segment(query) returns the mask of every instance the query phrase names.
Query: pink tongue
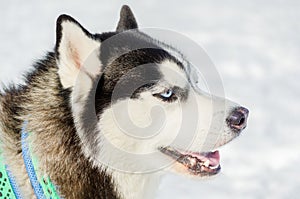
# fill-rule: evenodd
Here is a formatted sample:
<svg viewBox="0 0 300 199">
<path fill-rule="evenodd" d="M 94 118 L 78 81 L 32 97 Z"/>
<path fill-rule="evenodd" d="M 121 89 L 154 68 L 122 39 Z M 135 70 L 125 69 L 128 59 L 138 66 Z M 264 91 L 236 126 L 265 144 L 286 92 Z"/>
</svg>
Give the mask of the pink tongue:
<svg viewBox="0 0 300 199">
<path fill-rule="evenodd" d="M 220 160 L 220 156 L 219 151 L 214 151 L 216 152 L 209 152 L 206 156 L 209 160 L 210 161 L 210 165 L 212 166 L 216 166 L 219 165 Z"/>
<path fill-rule="evenodd" d="M 218 166 L 220 161 L 220 156 L 219 151 L 215 151 L 213 152 L 203 153 L 191 154 L 193 155 L 199 159 L 204 162 L 207 160 L 209 160 L 209 165 L 212 166 Z"/>
</svg>

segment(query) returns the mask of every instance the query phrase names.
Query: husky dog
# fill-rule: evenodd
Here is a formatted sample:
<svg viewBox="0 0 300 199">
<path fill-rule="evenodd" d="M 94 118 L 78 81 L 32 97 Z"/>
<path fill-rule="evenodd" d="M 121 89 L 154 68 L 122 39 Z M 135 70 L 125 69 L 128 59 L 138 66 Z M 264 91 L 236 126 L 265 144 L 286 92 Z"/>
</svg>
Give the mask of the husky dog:
<svg viewBox="0 0 300 199">
<path fill-rule="evenodd" d="M 165 170 L 171 170 L 195 178 L 199 178 L 216 175 L 220 170 L 219 153 L 216 149 L 232 140 L 246 127 L 248 110 L 225 99 L 205 94 L 198 89 L 196 83 L 192 80 L 188 62 L 177 50 L 151 37 L 139 30 L 136 20 L 128 6 L 123 5 L 116 31 L 97 34 L 91 34 L 73 18 L 67 15 L 61 15 L 57 20 L 55 48 L 34 65 L 34 69 L 25 76 L 25 85 L 5 87 L 0 95 L 0 125 L 1 151 L 5 164 L 13 176 L 23 198 L 37 198 L 23 160 L 21 136 L 22 128 L 30 132 L 27 140 L 32 153 L 38 161 L 38 170 L 40 174 L 48 176 L 62 198 L 102 198 L 129 199 L 154 198 L 160 177 Z"/>
</svg>

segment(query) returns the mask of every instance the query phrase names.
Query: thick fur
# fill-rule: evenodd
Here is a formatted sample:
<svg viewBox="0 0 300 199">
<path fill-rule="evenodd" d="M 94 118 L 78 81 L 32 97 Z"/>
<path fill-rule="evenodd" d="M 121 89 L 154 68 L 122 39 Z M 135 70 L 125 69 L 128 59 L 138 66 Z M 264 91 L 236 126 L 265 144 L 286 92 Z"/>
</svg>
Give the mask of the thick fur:
<svg viewBox="0 0 300 199">
<path fill-rule="evenodd" d="M 0 117 L 1 127 L 1 138 L 3 154 L 9 167 L 15 176 L 19 186 L 22 188 L 22 194 L 27 198 L 34 198 L 34 196 L 24 165 L 21 155 L 20 136 L 22 121 L 28 120 L 28 131 L 34 132 L 30 138 L 31 143 L 40 162 L 41 170 L 48 174 L 53 181 L 59 188 L 61 195 L 66 198 L 118 198 L 111 181 L 112 179 L 105 172 L 93 167 L 83 155 L 79 145 L 79 140 L 73 123 L 69 100 L 70 91 L 63 89 L 58 76 L 58 70 L 55 59 L 54 53 L 49 53 L 44 60 L 39 61 L 36 65 L 34 71 L 27 76 L 27 85 L 17 88 L 12 88 L 6 91 L 1 97 L 1 113 Z"/>
<path fill-rule="evenodd" d="M 166 147 L 172 143 L 174 147 L 185 148 L 189 142 L 189 151 L 203 151 L 212 150 L 228 142 L 239 135 L 226 125 L 226 119 L 236 104 L 224 99 L 206 95 L 198 91 L 191 83 L 187 62 L 179 52 L 137 30 L 138 26 L 129 6 L 123 6 L 116 31 L 99 34 L 91 34 L 70 16 L 62 15 L 57 20 L 57 35 L 55 49 L 34 65 L 34 69 L 25 76 L 25 85 L 6 88 L 0 95 L 0 128 L 1 150 L 6 163 L 15 177 L 24 198 L 35 198 L 21 155 L 20 135 L 23 122 L 28 121 L 27 131 L 31 132 L 29 140 L 32 150 L 39 160 L 39 170 L 50 177 L 63 198 L 77 198 L 126 199 L 153 198 L 163 171 L 171 169 L 164 167 L 155 172 L 145 172 L 157 167 L 156 163 L 168 159 L 158 151 L 158 147 Z M 113 150 L 111 144 L 125 152 L 142 154 L 155 153 L 157 158 L 135 159 Z M 161 99 L 161 94 L 171 87 L 177 94 L 168 101 Z M 173 142 L 181 128 L 186 132 L 198 132 L 180 137 L 180 142 Z M 190 123 L 181 124 L 182 109 L 187 116 Z M 162 107 L 166 113 L 152 112 L 153 107 Z M 129 115 L 134 124 L 134 129 L 127 120 Z M 134 135 L 143 138 L 149 135 L 149 139 L 135 139 Z M 131 136 L 123 133 L 124 128 L 128 130 Z M 200 113 L 199 117 L 192 118 L 194 113 Z M 124 114 L 124 107 L 128 108 L 128 115 Z M 151 134 L 159 130 L 159 136 Z M 165 121 L 163 126 L 160 121 Z"/>
</svg>

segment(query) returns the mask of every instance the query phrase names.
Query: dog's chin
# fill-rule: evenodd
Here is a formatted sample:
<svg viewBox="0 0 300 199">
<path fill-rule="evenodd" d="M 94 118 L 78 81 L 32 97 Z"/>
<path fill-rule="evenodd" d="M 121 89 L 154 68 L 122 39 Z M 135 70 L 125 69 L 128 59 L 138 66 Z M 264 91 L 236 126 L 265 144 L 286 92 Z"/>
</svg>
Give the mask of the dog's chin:
<svg viewBox="0 0 300 199">
<path fill-rule="evenodd" d="M 169 147 L 162 147 L 158 149 L 162 152 L 162 153 L 175 161 L 173 168 L 176 172 L 186 176 L 199 178 L 200 177 L 208 177 L 213 176 L 219 173 L 221 169 L 220 162 L 220 158 L 219 151 L 209 152 L 195 152 L 180 150 L 173 147 L 167 146 Z"/>
</svg>

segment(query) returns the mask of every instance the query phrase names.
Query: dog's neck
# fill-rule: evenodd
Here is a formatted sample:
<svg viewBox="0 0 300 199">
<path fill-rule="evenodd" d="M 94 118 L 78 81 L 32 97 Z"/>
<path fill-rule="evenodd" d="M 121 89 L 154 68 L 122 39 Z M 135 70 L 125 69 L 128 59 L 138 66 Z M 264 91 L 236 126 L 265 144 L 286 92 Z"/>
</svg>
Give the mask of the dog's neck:
<svg viewBox="0 0 300 199">
<path fill-rule="evenodd" d="M 115 171 L 114 171 L 112 172 L 111 173 L 113 181 L 113 182 L 117 188 L 117 191 L 120 195 L 122 199 L 141 199 L 139 198 L 147 199 L 151 199 L 155 198 L 156 192 L 158 188 L 160 179 L 161 177 L 161 172 L 150 173 L 142 174 L 134 174 Z M 108 172 L 110 172 L 109 169 Z"/>
</svg>

